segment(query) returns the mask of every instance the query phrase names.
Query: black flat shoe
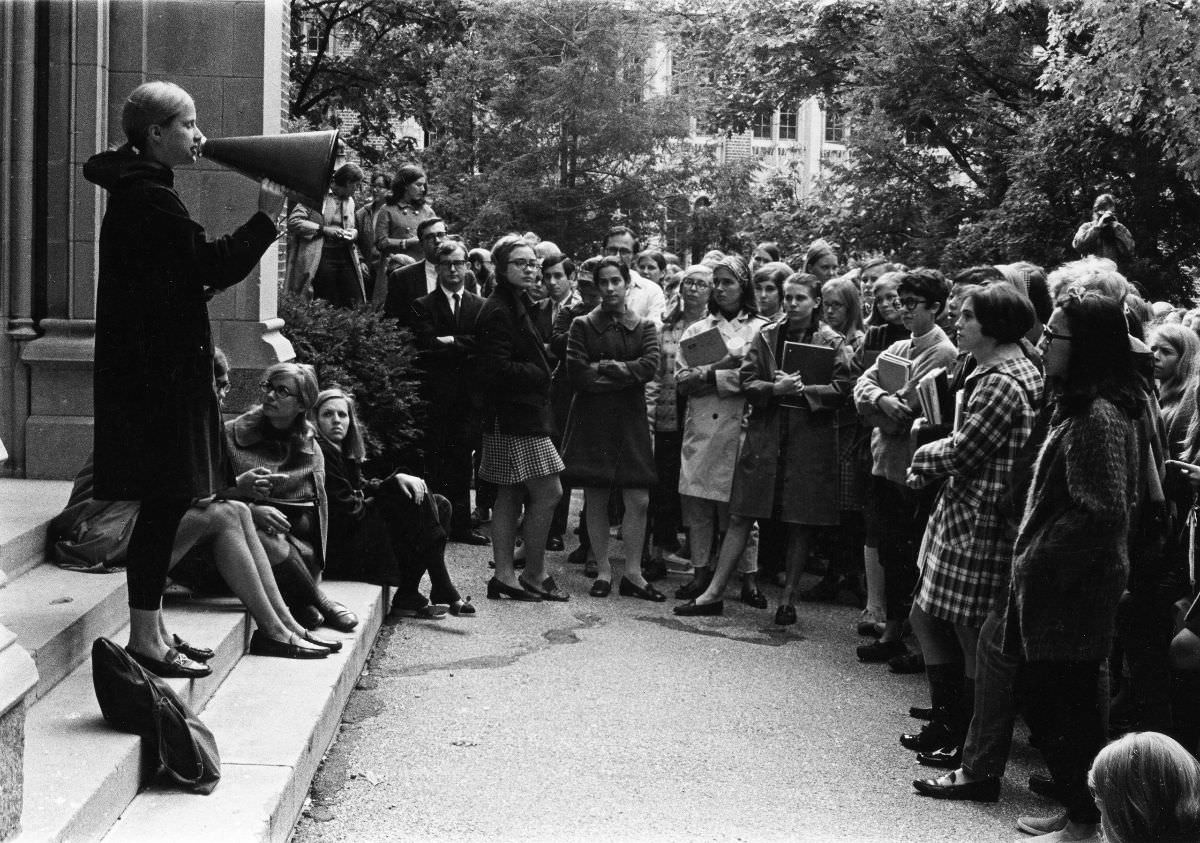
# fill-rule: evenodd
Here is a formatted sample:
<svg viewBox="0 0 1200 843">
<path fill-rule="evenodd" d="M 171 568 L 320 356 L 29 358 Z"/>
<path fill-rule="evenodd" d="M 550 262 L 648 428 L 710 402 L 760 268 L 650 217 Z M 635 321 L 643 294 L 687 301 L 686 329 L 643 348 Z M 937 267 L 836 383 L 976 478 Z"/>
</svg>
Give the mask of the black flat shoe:
<svg viewBox="0 0 1200 843">
<path fill-rule="evenodd" d="M 901 734 L 899 741 L 902 746 L 914 752 L 929 753 L 953 743 L 953 736 L 949 727 L 943 723 L 935 721 L 926 724 L 918 733 Z"/>
<path fill-rule="evenodd" d="M 962 755 L 962 745 L 946 746 L 930 752 L 918 752 L 916 758 L 921 765 L 944 769 L 955 770 L 961 765 Z"/>
<path fill-rule="evenodd" d="M 193 645 L 185 641 L 176 634 L 171 637 L 173 638 L 175 649 L 194 661 L 199 662 L 207 662 L 215 657 L 215 653 L 212 649 Z"/>
<path fill-rule="evenodd" d="M 565 546 L 563 538 L 560 536 L 548 536 L 545 545 L 545 551 L 558 552 L 563 551 Z"/>
<path fill-rule="evenodd" d="M 452 535 L 448 540 L 455 543 L 461 543 L 474 546 L 485 546 L 491 543 L 489 538 L 476 530 L 470 530 L 465 532 Z"/>
<path fill-rule="evenodd" d="M 685 600 L 692 600 L 704 593 L 711 581 L 711 576 L 707 575 L 708 568 L 698 569 L 703 572 L 698 575 L 694 574 L 692 579 L 676 590 L 674 595 L 676 599 Z"/>
<path fill-rule="evenodd" d="M 775 624 L 781 626 L 793 625 L 797 623 L 797 614 L 794 606 L 785 604 L 778 607 L 775 617 Z"/>
<path fill-rule="evenodd" d="M 909 716 L 913 718 L 927 721 L 932 720 L 934 716 L 934 712 L 932 708 L 915 706 L 911 706 L 909 710 Z"/>
<path fill-rule="evenodd" d="M 175 649 L 169 649 L 165 659 L 159 660 L 126 648 L 126 650 L 135 661 L 150 673 L 163 678 L 178 678 L 195 679 L 209 676 L 212 672 L 211 666 L 195 661 Z"/>
<path fill-rule="evenodd" d="M 913 785 L 918 793 L 935 798 L 987 802 L 998 802 L 1002 781 L 998 778 L 986 778 L 964 783 L 956 783 L 956 775 L 953 771 L 948 776 L 953 783 L 942 784 L 936 779 L 913 780 Z"/>
<path fill-rule="evenodd" d="M 325 619 L 319 610 L 314 605 L 291 608 L 291 613 L 296 621 L 307 630 L 314 630 L 323 624 Z"/>
<path fill-rule="evenodd" d="M 638 586 L 623 575 L 618 586 L 618 594 L 623 597 L 634 597 L 652 602 L 666 602 L 666 596 L 660 592 L 651 585 L 647 584 L 645 588 Z"/>
<path fill-rule="evenodd" d="M 357 616 L 342 604 L 329 600 L 319 609 L 324 619 L 323 625 L 340 632 L 351 632 L 357 627 L 359 620 Z"/>
<path fill-rule="evenodd" d="M 518 578 L 519 585 L 525 590 L 539 596 L 543 601 L 566 602 L 570 599 L 570 595 L 559 588 L 551 576 L 547 576 L 542 582 L 540 586 L 533 586 L 522 576 Z"/>
<path fill-rule="evenodd" d="M 884 663 L 897 656 L 904 655 L 909 652 L 903 642 L 898 640 L 889 642 L 879 641 L 858 646 L 856 650 L 857 658 L 861 661 L 867 663 Z"/>
<path fill-rule="evenodd" d="M 883 625 L 873 620 L 862 620 L 857 623 L 856 631 L 859 636 L 878 638 L 882 635 L 883 629 Z"/>
<path fill-rule="evenodd" d="M 600 579 L 596 579 L 589 590 L 589 596 L 600 598 L 605 598 L 610 595 L 612 586 L 610 580 Z"/>
<path fill-rule="evenodd" d="M 306 632 L 302 637 L 305 641 L 327 649 L 331 653 L 336 653 L 341 651 L 343 647 L 342 642 L 337 640 L 325 639 L 317 637 L 310 632 Z"/>
<path fill-rule="evenodd" d="M 764 609 L 768 608 L 768 601 L 765 595 L 759 590 L 743 587 L 740 596 L 740 601 L 746 605 L 750 606 L 757 609 Z"/>
<path fill-rule="evenodd" d="M 702 604 L 696 603 L 694 599 L 690 601 L 676 606 L 673 609 L 674 614 L 681 616 L 723 616 L 723 600 L 718 600 L 710 603 Z"/>
<path fill-rule="evenodd" d="M 487 582 L 487 599 L 497 600 L 505 597 L 520 602 L 542 602 L 542 598 L 538 595 L 527 591 L 519 587 L 508 586 L 494 577 Z"/>
<path fill-rule="evenodd" d="M 271 638 L 260 630 L 255 630 L 251 638 L 249 650 L 250 655 L 296 659 L 318 659 L 327 657 L 330 651 L 326 649 L 313 649 L 305 648 L 291 642 L 282 642 Z"/>
<path fill-rule="evenodd" d="M 476 607 L 471 602 L 470 595 L 466 598 L 454 601 L 449 604 L 449 611 L 451 615 L 458 616 L 472 616 L 476 614 Z"/>
</svg>

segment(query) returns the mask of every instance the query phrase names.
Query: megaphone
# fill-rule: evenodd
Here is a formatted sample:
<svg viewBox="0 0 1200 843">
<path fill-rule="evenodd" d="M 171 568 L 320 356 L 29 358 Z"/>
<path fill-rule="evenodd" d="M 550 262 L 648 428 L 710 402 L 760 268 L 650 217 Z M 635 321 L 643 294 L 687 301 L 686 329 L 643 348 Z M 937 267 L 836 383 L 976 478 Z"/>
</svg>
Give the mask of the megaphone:
<svg viewBox="0 0 1200 843">
<path fill-rule="evenodd" d="M 278 135 L 247 136 L 207 139 L 202 146 L 201 155 L 256 180 L 267 178 L 280 184 L 299 195 L 315 208 L 321 208 L 329 187 L 336 158 L 338 130 L 325 130 Z"/>
</svg>

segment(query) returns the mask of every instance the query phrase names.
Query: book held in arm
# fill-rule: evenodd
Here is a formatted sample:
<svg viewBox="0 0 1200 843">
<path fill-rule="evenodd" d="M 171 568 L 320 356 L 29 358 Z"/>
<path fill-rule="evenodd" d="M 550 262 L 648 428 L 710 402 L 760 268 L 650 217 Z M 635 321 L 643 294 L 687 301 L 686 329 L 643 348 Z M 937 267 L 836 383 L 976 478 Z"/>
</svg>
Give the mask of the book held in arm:
<svg viewBox="0 0 1200 843">
<path fill-rule="evenodd" d="M 934 426 L 940 428 L 948 428 L 953 420 L 954 410 L 954 401 L 949 387 L 948 376 L 945 367 L 938 367 L 922 377 L 918 383 L 917 392 L 923 416 Z"/>
<path fill-rule="evenodd" d="M 715 364 L 725 358 L 728 354 L 726 343 L 718 328 L 712 327 L 684 340 L 679 344 L 683 352 L 683 357 L 689 367 Z"/>
<path fill-rule="evenodd" d="M 888 351 L 880 352 L 875 363 L 879 386 L 890 394 L 894 395 L 904 388 L 911 378 L 912 366 L 908 359 Z"/>
<path fill-rule="evenodd" d="M 828 385 L 832 383 L 836 351 L 826 346 L 794 342 L 785 342 L 781 369 L 788 374 L 799 374 L 801 381 L 805 386 L 816 385 Z M 808 408 L 807 401 L 801 396 L 783 396 L 780 403 L 786 406 Z"/>
</svg>

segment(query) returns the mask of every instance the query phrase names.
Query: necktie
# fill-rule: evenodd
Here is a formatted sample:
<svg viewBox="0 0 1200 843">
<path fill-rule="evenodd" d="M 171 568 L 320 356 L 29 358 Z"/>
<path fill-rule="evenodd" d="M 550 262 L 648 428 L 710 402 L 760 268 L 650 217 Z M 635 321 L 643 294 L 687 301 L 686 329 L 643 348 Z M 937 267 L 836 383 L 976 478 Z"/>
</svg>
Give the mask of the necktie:
<svg viewBox="0 0 1200 843">
<path fill-rule="evenodd" d="M 453 317 L 456 328 L 459 324 L 460 300 L 460 293 L 456 292 L 452 294 L 453 302 Z"/>
</svg>

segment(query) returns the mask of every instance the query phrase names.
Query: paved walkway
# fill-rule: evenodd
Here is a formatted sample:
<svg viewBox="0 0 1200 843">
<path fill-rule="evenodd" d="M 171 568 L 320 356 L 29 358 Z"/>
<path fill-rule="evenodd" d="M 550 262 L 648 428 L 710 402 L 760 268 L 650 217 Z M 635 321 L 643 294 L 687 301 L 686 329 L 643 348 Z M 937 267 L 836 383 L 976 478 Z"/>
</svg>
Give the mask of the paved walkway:
<svg viewBox="0 0 1200 843">
<path fill-rule="evenodd" d="M 725 617 L 682 619 L 671 614 L 671 606 L 624 598 L 590 599 L 580 567 L 566 565 L 565 554 L 551 554 L 551 570 L 573 596 L 568 604 L 522 604 L 484 599 L 488 553 L 452 544 L 455 582 L 480 605 L 476 618 L 402 622 L 384 627 L 374 658 L 346 712 L 342 732 L 314 784 L 311 802 L 294 835 L 297 842 L 448 839 L 482 840 L 749 840 L 1005 841 L 1022 838 L 1013 823 L 1018 814 L 1050 814 L 1056 807 L 1024 790 L 1026 775 L 1041 766 L 1036 753 L 1018 739 L 1000 804 L 930 801 L 911 792 L 910 779 L 931 774 L 897 743 L 897 735 L 920 725 L 906 716 L 908 705 L 928 703 L 924 676 L 894 676 L 884 666 L 862 665 L 854 658 L 856 609 L 850 606 L 802 606 L 797 627 L 774 628 L 772 614 L 727 601 Z"/>
</svg>

